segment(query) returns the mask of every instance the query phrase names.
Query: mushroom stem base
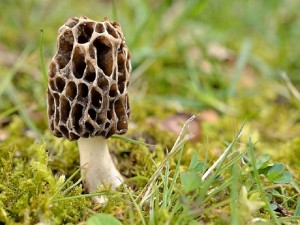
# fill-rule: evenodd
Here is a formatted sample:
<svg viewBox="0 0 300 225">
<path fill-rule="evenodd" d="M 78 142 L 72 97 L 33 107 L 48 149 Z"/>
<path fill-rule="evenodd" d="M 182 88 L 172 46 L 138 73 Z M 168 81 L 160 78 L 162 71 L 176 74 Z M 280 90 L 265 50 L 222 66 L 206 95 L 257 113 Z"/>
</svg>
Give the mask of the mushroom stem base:
<svg viewBox="0 0 300 225">
<path fill-rule="evenodd" d="M 80 158 L 81 174 L 83 178 L 84 183 L 83 183 L 85 191 L 89 193 L 95 193 L 98 187 L 105 181 L 112 184 L 112 188 L 115 189 L 123 182 L 122 176 L 116 168 L 109 153 L 107 143 L 107 139 L 100 137 L 93 137 L 91 138 L 80 138 L 78 141 L 78 145 L 80 153 Z"/>
</svg>

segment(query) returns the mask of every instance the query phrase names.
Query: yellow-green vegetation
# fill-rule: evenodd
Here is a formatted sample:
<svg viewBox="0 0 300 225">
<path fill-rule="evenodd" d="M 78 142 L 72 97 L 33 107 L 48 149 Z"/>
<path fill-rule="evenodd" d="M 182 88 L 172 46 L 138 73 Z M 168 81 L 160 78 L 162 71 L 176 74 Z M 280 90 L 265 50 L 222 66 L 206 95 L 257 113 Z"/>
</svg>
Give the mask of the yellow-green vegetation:
<svg viewBox="0 0 300 225">
<path fill-rule="evenodd" d="M 69 0 L 65 1 L 51 0 L 1 0 L 0 5 L 0 218 L 0 224 L 85 224 L 89 225 L 104 224 L 141 224 L 145 225 L 180 224 L 300 224 L 300 168 L 300 83 L 299 40 L 300 2 L 296 0 L 241 1 L 227 0 L 206 1 L 190 0 L 153 0 L 95 1 Z M 108 17 L 121 23 L 128 47 L 131 51 L 133 68 L 129 93 L 132 112 L 128 133 L 123 136 L 113 136 L 109 143 L 112 154 L 118 163 L 117 167 L 126 178 L 125 183 L 117 190 L 111 190 L 109 184 L 103 184 L 95 194 L 84 194 L 81 182 L 77 144 L 51 135 L 47 128 L 46 107 L 47 65 L 55 50 L 57 30 L 69 17 L 83 15 L 98 21 Z M 98 205 L 90 200 L 94 195 L 106 195 L 108 200 L 105 205 Z M 193 139 L 190 130 L 194 127 L 197 134 Z"/>
</svg>

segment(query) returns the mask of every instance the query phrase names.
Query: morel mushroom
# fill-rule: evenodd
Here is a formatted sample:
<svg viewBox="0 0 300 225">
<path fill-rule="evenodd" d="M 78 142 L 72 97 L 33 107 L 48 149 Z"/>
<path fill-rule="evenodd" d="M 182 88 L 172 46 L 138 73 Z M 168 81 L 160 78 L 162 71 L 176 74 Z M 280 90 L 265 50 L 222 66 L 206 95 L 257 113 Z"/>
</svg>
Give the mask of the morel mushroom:
<svg viewBox="0 0 300 225">
<path fill-rule="evenodd" d="M 122 183 L 123 179 L 121 175 L 114 165 L 107 147 L 107 138 L 114 134 L 123 134 L 127 132 L 130 109 L 127 91 L 131 69 L 130 58 L 130 54 L 128 49 L 119 23 L 110 21 L 106 19 L 102 22 L 97 22 L 84 17 L 75 17 L 70 19 L 59 29 L 57 41 L 57 51 L 50 63 L 48 78 L 48 88 L 47 92 L 49 128 L 53 134 L 58 137 L 65 137 L 71 141 L 78 140 L 78 144 L 80 155 L 80 162 L 84 188 L 86 192 L 91 193 L 95 192 L 98 186 L 104 181 L 111 183 L 113 188 L 117 187 Z"/>
</svg>

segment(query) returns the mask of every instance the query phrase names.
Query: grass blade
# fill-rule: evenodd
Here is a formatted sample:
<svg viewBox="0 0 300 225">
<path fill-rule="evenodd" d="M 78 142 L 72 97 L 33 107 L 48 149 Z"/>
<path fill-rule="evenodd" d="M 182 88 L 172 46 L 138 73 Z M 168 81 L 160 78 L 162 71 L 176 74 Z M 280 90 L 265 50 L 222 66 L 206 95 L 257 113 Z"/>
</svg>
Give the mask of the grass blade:
<svg viewBox="0 0 300 225">
<path fill-rule="evenodd" d="M 112 20 L 118 21 L 117 7 L 116 0 L 112 0 L 111 4 L 112 10 Z"/>
<path fill-rule="evenodd" d="M 202 201 L 207 193 L 211 185 L 219 174 L 222 169 L 222 166 L 225 160 L 229 154 L 232 150 L 237 141 L 240 137 L 242 133 L 242 132 L 245 122 L 244 122 L 241 127 L 239 131 L 237 133 L 233 141 L 232 141 L 224 152 L 218 159 L 205 173 L 201 178 L 204 183 L 203 187 L 200 194 L 198 198 L 198 201 Z M 216 170 L 213 174 L 212 172 L 215 168 Z M 206 180 L 207 176 L 209 178 Z"/>
<path fill-rule="evenodd" d="M 186 134 L 185 135 L 188 124 L 197 116 L 192 116 L 191 118 L 186 121 L 172 148 L 170 152 L 161 163 L 157 170 L 155 172 L 149 180 L 147 184 L 139 195 L 138 198 L 138 199 L 144 196 L 142 200 L 141 199 L 141 203 L 145 202 L 145 200 L 150 196 L 146 194 L 151 190 L 151 189 L 155 181 L 161 173 L 161 172 L 165 165 L 171 157 L 173 157 L 181 148 L 186 141 L 188 141 L 191 137 L 190 135 Z"/>
<path fill-rule="evenodd" d="M 23 104 L 17 95 L 17 91 L 16 90 L 12 84 L 9 84 L 6 91 L 8 96 L 10 100 L 16 107 L 22 119 L 28 128 L 32 130 L 37 136 L 41 137 L 42 135 L 41 131 L 37 128 L 35 124 L 26 111 Z"/>
<path fill-rule="evenodd" d="M 234 225 L 238 225 L 240 224 L 239 219 L 239 209 L 238 205 L 239 191 L 239 183 L 238 172 L 240 172 L 239 169 L 237 162 L 235 162 L 231 167 L 231 173 L 232 181 L 231 186 L 230 197 L 231 203 L 230 201 L 231 217 L 231 224 Z"/>
<path fill-rule="evenodd" d="M 183 147 L 182 145 L 180 152 L 179 153 L 178 159 L 174 173 L 174 175 L 168 191 L 168 195 L 167 198 L 170 203 L 171 196 L 173 192 L 174 188 L 174 187 L 179 176 L 179 170 L 182 157 L 184 148 Z"/>
<path fill-rule="evenodd" d="M 252 44 L 250 40 L 245 40 L 243 43 L 239 57 L 237 60 L 234 70 L 233 75 L 228 91 L 228 96 L 231 97 L 236 93 L 236 88 L 242 74 L 242 71 L 246 64 L 247 64 L 251 50 L 251 48 Z"/>
<path fill-rule="evenodd" d="M 223 163 L 225 159 L 228 155 L 231 152 L 232 148 L 237 141 L 240 137 L 242 133 L 242 130 L 244 126 L 245 122 L 244 122 L 241 127 L 233 141 L 231 142 L 227 148 L 219 158 L 215 162 L 204 174 L 201 179 L 203 181 L 210 175 L 212 171 Z"/>
<path fill-rule="evenodd" d="M 57 196 L 60 191 L 62 191 L 62 189 L 66 186 L 69 181 L 70 181 L 80 172 L 81 168 L 78 168 L 65 182 L 61 185 L 53 195 L 52 198 L 53 199 Z"/>
<path fill-rule="evenodd" d="M 143 142 L 132 139 L 128 137 L 123 136 L 115 134 L 111 137 L 113 138 L 123 140 L 134 144 L 147 146 L 150 147 L 155 147 L 155 145 L 148 144 Z"/>
<path fill-rule="evenodd" d="M 132 202 L 136 208 L 137 211 L 141 220 L 141 223 L 144 225 L 146 225 L 146 222 L 143 216 L 143 215 L 142 211 L 140 207 L 137 203 L 130 191 L 127 187 L 128 186 L 124 185 L 124 188 L 126 192 L 130 198 Z"/>
<path fill-rule="evenodd" d="M 47 88 L 48 79 L 45 65 L 44 56 L 44 51 L 43 47 L 44 39 L 44 30 L 40 30 L 40 35 L 39 50 L 40 64 L 40 68 L 43 78 L 43 82 L 44 90 L 48 89 Z"/>
<path fill-rule="evenodd" d="M 167 161 L 166 165 L 165 166 L 165 173 L 163 179 L 164 184 L 163 185 L 163 199 L 162 206 L 163 208 L 167 208 L 168 202 L 169 202 L 168 199 L 168 183 L 170 172 L 170 161 Z"/>
<path fill-rule="evenodd" d="M 11 83 L 13 78 L 21 67 L 23 66 L 29 54 L 32 49 L 32 46 L 28 45 L 22 52 L 18 59 L 17 58 L 16 62 L 10 71 L 9 71 L 1 82 L 0 89 L 0 98 L 2 95 L 7 89 Z"/>
<path fill-rule="evenodd" d="M 273 221 L 276 225 L 280 225 L 281 223 L 278 219 L 273 211 L 269 201 L 265 194 L 263 186 L 260 180 L 258 171 L 256 167 L 256 165 L 254 153 L 254 146 L 252 142 L 251 138 L 249 138 L 249 152 L 252 166 L 255 180 L 256 180 L 257 185 L 262 199 L 265 202 L 266 206 L 267 209 Z"/>
</svg>

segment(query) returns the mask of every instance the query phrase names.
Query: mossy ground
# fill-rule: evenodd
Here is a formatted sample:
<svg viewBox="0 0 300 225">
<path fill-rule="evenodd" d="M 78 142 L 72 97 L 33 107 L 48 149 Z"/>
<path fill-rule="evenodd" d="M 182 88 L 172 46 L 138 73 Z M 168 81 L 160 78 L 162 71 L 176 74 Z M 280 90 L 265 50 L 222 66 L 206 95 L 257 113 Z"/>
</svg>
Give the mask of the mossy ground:
<svg viewBox="0 0 300 225">
<path fill-rule="evenodd" d="M 88 219 L 98 213 L 108 213 L 126 224 L 299 224 L 300 208 L 299 191 L 300 169 L 300 113 L 299 12 L 300 3 L 296 0 L 284 1 L 271 0 L 267 1 L 199 1 L 195 0 L 181 1 L 113 1 L 113 5 L 106 1 L 38 1 L 34 0 L 14 1 L 2 0 L 0 4 L 0 71 L 0 152 L 0 224 L 85 224 Z M 112 192 L 107 184 L 99 188 L 99 193 L 109 196 L 109 201 L 103 207 L 91 202 L 91 197 L 83 195 L 79 170 L 79 157 L 76 143 L 53 137 L 47 129 L 45 94 L 46 80 L 40 54 L 47 65 L 55 50 L 57 28 L 70 17 L 84 15 L 99 21 L 106 16 L 121 23 L 131 52 L 133 69 L 130 90 L 130 98 L 132 113 L 129 132 L 125 136 L 125 140 L 118 137 L 111 138 L 109 144 L 121 172 L 127 178 L 126 185 Z M 178 123 L 183 127 L 182 114 L 187 118 L 194 114 L 199 116 L 193 121 L 199 136 L 195 139 L 187 141 L 185 131 L 180 135 L 178 129 L 170 129 L 170 123 Z M 208 177 L 201 180 L 208 168 L 219 158 L 227 147 L 229 152 Z M 236 135 L 244 122 L 241 136 L 236 140 Z M 43 41 L 40 45 L 41 29 L 43 30 Z"/>
</svg>

